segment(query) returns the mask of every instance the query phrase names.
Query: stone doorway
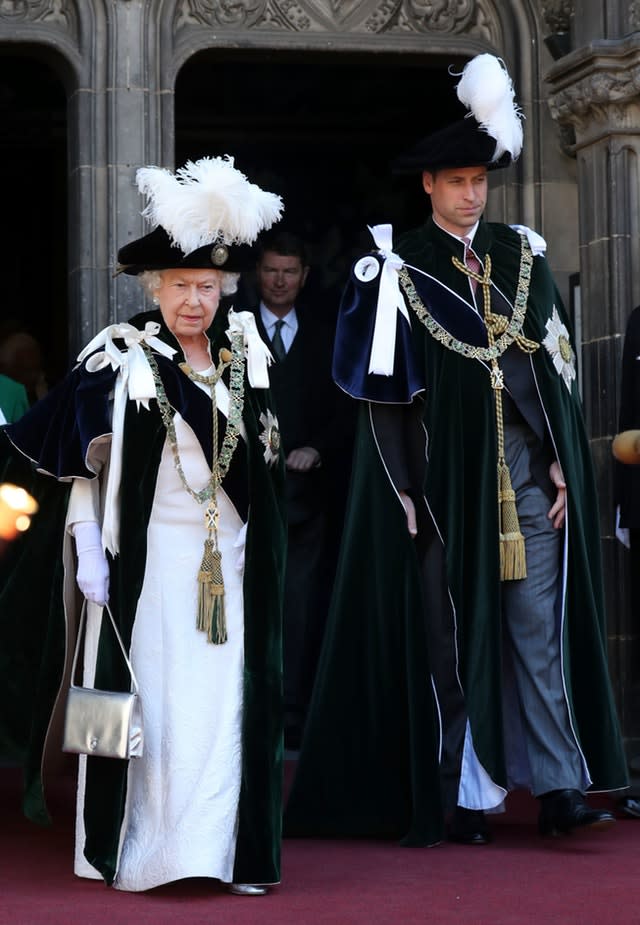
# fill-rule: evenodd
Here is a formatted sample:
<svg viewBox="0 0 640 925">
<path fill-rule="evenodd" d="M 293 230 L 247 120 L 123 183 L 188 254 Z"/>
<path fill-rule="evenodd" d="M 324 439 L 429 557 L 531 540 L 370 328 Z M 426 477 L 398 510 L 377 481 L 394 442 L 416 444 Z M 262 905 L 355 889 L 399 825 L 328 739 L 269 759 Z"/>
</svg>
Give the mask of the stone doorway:
<svg viewBox="0 0 640 925">
<path fill-rule="evenodd" d="M 280 227 L 300 233 L 310 245 L 314 273 L 307 286 L 329 314 L 334 312 L 353 257 L 373 246 L 366 224 L 392 221 L 396 234 L 423 221 L 429 206 L 418 179 L 392 176 L 388 166 L 392 158 L 432 129 L 449 121 L 459 105 L 447 67 L 459 59 L 410 54 L 369 54 L 310 52 L 225 51 L 210 49 L 188 60 L 177 77 L 175 97 L 175 164 L 206 155 L 234 154 L 236 165 L 259 184 L 282 195 L 286 210 Z"/>
<path fill-rule="evenodd" d="M 3 214 L 0 223 L 0 250 L 2 254 L 4 282 L 0 315 L 0 339 L 5 331 L 19 328 L 32 334 L 42 346 L 47 381 L 52 385 L 66 372 L 68 347 L 67 164 L 67 125 L 65 88 L 51 67 L 34 52 L 0 46 L 0 118 L 3 128 L 0 138 L 0 174 L 3 180 Z"/>
</svg>

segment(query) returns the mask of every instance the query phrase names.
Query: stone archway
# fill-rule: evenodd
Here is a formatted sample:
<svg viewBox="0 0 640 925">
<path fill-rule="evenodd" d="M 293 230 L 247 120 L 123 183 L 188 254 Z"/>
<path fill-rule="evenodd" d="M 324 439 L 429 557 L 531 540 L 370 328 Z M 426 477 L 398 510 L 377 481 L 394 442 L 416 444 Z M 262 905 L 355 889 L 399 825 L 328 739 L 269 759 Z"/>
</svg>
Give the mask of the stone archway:
<svg viewBox="0 0 640 925">
<path fill-rule="evenodd" d="M 108 0 L 2 0 L 0 5 L 0 41 L 37 43 L 57 51 L 66 66 L 69 109 L 69 194 L 71 226 L 69 257 L 72 328 L 70 334 L 71 352 L 107 321 L 130 314 L 141 301 L 134 283 L 123 277 L 111 279 L 117 247 L 141 232 L 140 203 L 132 183 L 136 166 L 147 163 L 173 165 L 175 133 L 174 110 L 175 83 L 181 67 L 197 52 L 209 49 L 269 50 L 274 55 L 286 49 L 334 53 L 439 55 L 442 61 L 459 60 L 486 49 L 504 55 L 513 74 L 522 106 L 535 130 L 517 169 L 495 198 L 495 215 L 517 214 L 520 220 L 540 228 L 546 201 L 540 178 L 542 127 L 547 117 L 544 103 L 540 101 L 539 17 L 529 0 L 498 4 L 493 0 L 330 0 Z"/>
<path fill-rule="evenodd" d="M 49 63 L 64 85 L 66 96 L 67 124 L 67 193 L 68 235 L 67 267 L 69 304 L 67 340 L 70 358 L 77 352 L 77 346 L 106 314 L 106 291 L 100 284 L 98 270 L 100 247 L 87 233 L 87 229 L 106 214 L 106 196 L 98 175 L 106 128 L 95 104 L 95 91 L 105 85 L 100 37 L 103 33 L 104 18 L 103 3 L 90 0 L 5 0 L 0 6 L 0 43 L 12 51 L 28 49 L 35 58 Z"/>
<path fill-rule="evenodd" d="M 562 293 L 569 298 L 569 279 L 578 267 L 578 227 L 567 227 L 567 216 L 577 213 L 577 189 L 574 163 L 563 151 L 545 99 L 544 72 L 552 61 L 543 41 L 544 34 L 557 27 L 550 13 L 551 0 L 512 0 L 508 3 L 497 3 L 493 0 L 353 0 L 347 3 L 317 0 L 152 0 L 150 21 L 157 22 L 157 43 L 162 79 L 162 119 L 167 137 L 175 137 L 173 97 L 178 73 L 192 57 L 205 51 L 213 53 L 234 49 L 248 55 L 267 51 L 273 55 L 293 52 L 335 55 L 349 54 L 419 56 L 426 60 L 439 60 L 442 66 L 486 50 L 505 57 L 525 116 L 525 148 L 518 164 L 504 176 L 494 178 L 499 185 L 490 202 L 489 218 L 518 220 L 543 232 L 549 240 Z M 163 143 L 163 163 L 172 164 L 172 153 Z"/>
<path fill-rule="evenodd" d="M 599 0 L 584 0 L 581 18 L 574 17 L 574 33 L 587 49 L 567 55 L 566 43 L 573 0 L 199 0 L 0 0 L 0 44 L 31 46 L 51 60 L 66 87 L 68 111 L 68 151 L 70 355 L 105 323 L 132 314 L 142 300 L 135 283 L 123 276 L 111 279 L 117 247 L 142 232 L 141 205 L 132 180 L 140 164 L 173 165 L 175 136 L 175 88 L 179 72 L 198 52 L 228 51 L 315 54 L 409 55 L 449 62 L 487 49 L 506 58 L 526 118 L 524 154 L 492 196 L 490 217 L 519 220 L 541 231 L 549 241 L 554 269 L 566 297 L 568 276 L 578 269 L 578 171 L 583 195 L 583 301 L 590 320 L 592 369 L 606 368 L 606 375 L 587 381 L 586 402 L 596 439 L 600 472 L 609 472 L 608 445 L 615 413 L 615 372 L 623 313 L 637 302 L 640 285 L 635 255 L 638 238 L 637 212 L 625 200 L 637 200 L 637 119 L 637 81 L 618 87 L 619 66 L 637 65 L 637 3 L 612 2 L 613 13 L 604 23 Z M 560 59 L 550 75 L 558 121 L 572 123 L 582 146 L 578 164 L 563 153 L 545 100 L 549 92 L 542 79 L 552 63 L 542 40 L 546 31 Z M 607 101 L 609 84 L 600 71 L 615 70 L 614 89 L 630 99 Z M 583 77 L 587 78 L 587 105 L 573 103 L 575 84 L 583 96 Z M 616 589 L 608 589 L 612 614 L 622 609 Z M 605 119 L 601 138 L 590 139 L 589 132 Z M 616 564 L 609 566 L 610 585 L 615 584 Z M 620 624 L 619 638 L 625 640 L 627 620 Z M 606 235 L 602 230 L 603 215 L 609 216 Z M 602 497 L 610 499 L 610 488 L 605 484 Z M 586 45 L 601 36 L 603 44 Z M 605 414 L 600 398 L 607 395 Z"/>
<path fill-rule="evenodd" d="M 34 46 L 0 46 L 0 118 L 3 128 L 0 150 L 0 173 L 3 178 L 3 220 L 0 224 L 0 248 L 4 265 L 3 304 L 0 322 L 0 341 L 18 332 L 25 332 L 38 340 L 43 358 L 46 381 L 50 384 L 59 380 L 67 369 L 68 294 L 67 254 L 68 198 L 66 91 L 62 81 L 41 48 Z M 35 387 L 29 370 L 11 365 L 0 370 L 25 383 L 33 396 Z"/>
<path fill-rule="evenodd" d="M 238 0 L 217 3 L 212 0 L 155 0 L 160 27 L 160 55 L 168 93 L 173 89 L 179 71 L 192 55 L 207 50 L 236 49 L 278 52 L 295 50 L 331 54 L 350 53 L 415 55 L 440 58 L 441 62 L 459 61 L 481 51 L 490 51 L 504 57 L 514 78 L 523 110 L 535 132 L 535 140 L 526 148 L 517 170 L 517 181 L 510 180 L 498 207 L 500 215 L 511 209 L 527 222 L 538 226 L 542 210 L 539 185 L 540 121 L 547 123 L 546 105 L 540 98 L 540 17 L 531 0 L 515 0 L 505 5 L 486 0 L 353 0 L 337 3 L 332 0 Z"/>
</svg>

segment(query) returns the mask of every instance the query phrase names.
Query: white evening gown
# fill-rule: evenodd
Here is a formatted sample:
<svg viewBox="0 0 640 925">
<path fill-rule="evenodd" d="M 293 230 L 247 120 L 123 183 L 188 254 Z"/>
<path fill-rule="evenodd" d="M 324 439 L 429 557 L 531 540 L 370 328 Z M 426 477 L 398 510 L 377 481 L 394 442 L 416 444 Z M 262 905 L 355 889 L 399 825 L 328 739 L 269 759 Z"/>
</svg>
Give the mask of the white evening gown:
<svg viewBox="0 0 640 925">
<path fill-rule="evenodd" d="M 119 864 L 114 888 L 137 892 L 186 877 L 213 877 L 229 883 L 233 878 L 241 772 L 241 735 L 244 649 L 241 549 L 236 545 L 244 525 L 224 491 L 217 492 L 220 514 L 218 540 L 222 556 L 228 640 L 223 646 L 208 643 L 206 634 L 196 629 L 197 579 L 205 539 L 204 508 L 187 494 L 175 469 L 170 445 L 165 441 L 148 532 L 147 565 L 132 636 L 131 657 L 140 688 L 144 728 L 144 755 L 129 762 L 127 805 L 123 824 Z M 198 490 L 206 485 L 210 474 L 206 460 L 191 428 L 176 413 L 175 422 L 182 464 L 189 485 Z M 79 782 L 75 870 L 79 876 L 97 876 L 82 854 L 84 838 L 82 819 L 83 779 Z"/>
</svg>

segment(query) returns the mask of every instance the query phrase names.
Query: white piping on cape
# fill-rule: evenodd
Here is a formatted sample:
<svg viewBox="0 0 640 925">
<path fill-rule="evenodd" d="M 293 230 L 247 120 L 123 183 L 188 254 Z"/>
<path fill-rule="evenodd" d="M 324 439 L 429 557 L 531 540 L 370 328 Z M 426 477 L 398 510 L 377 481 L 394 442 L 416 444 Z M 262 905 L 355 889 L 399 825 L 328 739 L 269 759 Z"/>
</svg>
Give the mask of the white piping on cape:
<svg viewBox="0 0 640 925">
<path fill-rule="evenodd" d="M 124 423 L 127 401 L 132 399 L 149 411 L 149 400 L 157 398 L 152 372 L 141 343 L 170 360 L 177 351 L 159 339 L 160 325 L 156 322 L 147 322 L 143 331 L 128 323 L 110 325 L 97 334 L 79 354 L 78 362 L 86 361 L 86 369 L 90 374 L 110 365 L 117 374 L 114 390 L 110 460 L 105 496 L 102 541 L 103 548 L 115 556 L 119 550 L 119 513 Z M 231 309 L 228 314 L 229 325 L 226 335 L 243 334 L 248 377 L 251 387 L 268 388 L 268 366 L 272 359 L 270 352 L 258 334 L 253 314 L 249 312 L 235 312 Z M 223 414 L 228 417 L 229 398 L 226 388 L 218 388 L 219 382 L 216 387 L 216 399 Z M 126 350 L 121 351 L 114 343 L 114 339 L 124 340 Z"/>
<path fill-rule="evenodd" d="M 571 732 L 577 749 L 580 755 L 586 782 L 583 789 L 586 790 L 592 783 L 584 753 L 580 745 L 572 715 L 566 681 L 566 672 L 564 650 L 562 643 L 566 614 L 567 572 L 568 568 L 569 514 L 567 504 L 565 504 L 565 521 L 563 541 L 562 582 L 561 609 L 559 632 L 559 646 L 563 692 Z M 557 446 L 540 390 L 531 354 L 529 360 L 538 397 L 544 416 L 547 428 L 551 438 L 556 459 L 559 461 Z M 513 310 L 513 304 L 492 280 L 491 284 Z M 478 358 L 481 363 L 490 371 L 489 364 Z M 567 485 L 567 497 L 569 491 Z"/>
<path fill-rule="evenodd" d="M 567 484 L 565 502 L 565 521 L 563 533 L 562 587 L 560 623 L 558 630 L 559 646 L 563 692 L 571 731 L 582 762 L 585 779 L 584 791 L 591 786 L 592 782 L 586 758 L 580 744 L 575 727 L 567 688 L 565 658 L 563 642 L 566 615 L 569 533 L 570 521 L 568 500 L 570 488 Z M 540 391 L 532 356 L 530 355 L 529 360 L 536 389 L 553 447 L 556 461 L 561 465 L 553 432 Z"/>
<path fill-rule="evenodd" d="M 467 719 L 460 777 L 458 801 L 459 805 L 471 808 L 490 810 L 501 806 L 507 794 L 506 790 L 493 782 L 478 758 L 474 748 L 468 719 Z M 369 402 L 368 412 L 371 431 L 379 457 L 391 486 L 404 511 L 401 497 L 392 479 L 380 447 L 374 424 L 371 405 L 374 403 Z M 456 678 L 460 690 L 464 696 L 464 691 L 459 672 L 458 626 L 457 613 L 447 580 L 447 591 L 454 622 L 454 635 Z M 433 676 L 431 673 L 430 680 L 437 712 L 439 733 L 438 760 L 442 762 L 443 738 L 443 716 Z M 443 548 L 444 542 L 441 531 L 426 497 L 422 495 L 425 505 Z M 421 423 L 425 436 L 425 461 L 428 462 L 429 435 L 423 421 Z"/>
<path fill-rule="evenodd" d="M 501 807 L 507 794 L 507 790 L 499 785 L 495 784 L 480 761 L 475 750 L 469 720 L 467 716 L 458 793 L 458 805 L 472 809 L 489 810 Z M 448 580 L 447 581 L 447 591 L 454 623 L 454 645 L 456 680 L 466 704 L 466 695 L 459 671 L 460 660 L 459 656 L 457 612 Z M 425 494 L 423 495 L 424 502 L 443 549 L 445 549 L 444 539 L 438 523 Z M 424 421 L 420 421 L 425 435 L 425 460 L 428 465 L 429 459 L 429 434 Z M 435 685 L 432 677 L 432 682 L 435 692 Z"/>
<path fill-rule="evenodd" d="M 397 313 L 400 312 L 410 324 L 408 309 L 399 285 L 398 270 L 405 267 L 435 281 L 476 314 L 480 314 L 476 305 L 474 291 L 469 278 L 471 302 L 466 300 L 440 280 L 421 269 L 404 261 L 392 248 L 393 230 L 391 224 L 380 224 L 375 226 L 368 226 L 380 254 L 384 259 L 381 271 L 374 328 L 368 372 L 388 376 L 393 375 L 396 338 Z M 526 237 L 534 257 L 545 254 L 547 248 L 546 241 L 536 232 L 524 225 L 509 226 L 520 235 Z M 484 267 L 482 260 L 478 258 Z"/>
<path fill-rule="evenodd" d="M 93 374 L 109 365 L 117 374 L 114 389 L 112 417 L 112 435 L 109 470 L 107 480 L 102 531 L 102 548 L 115 556 L 119 550 L 119 506 L 122 466 L 124 423 L 127 401 L 132 400 L 149 411 L 149 402 L 156 394 L 152 371 L 142 347 L 142 343 L 171 360 L 177 351 L 157 338 L 161 326 L 156 322 L 147 322 L 143 331 L 128 323 L 110 325 L 97 334 L 77 357 L 79 364 L 86 360 L 86 371 Z M 114 343 L 114 339 L 124 339 L 125 350 L 120 350 Z"/>
</svg>

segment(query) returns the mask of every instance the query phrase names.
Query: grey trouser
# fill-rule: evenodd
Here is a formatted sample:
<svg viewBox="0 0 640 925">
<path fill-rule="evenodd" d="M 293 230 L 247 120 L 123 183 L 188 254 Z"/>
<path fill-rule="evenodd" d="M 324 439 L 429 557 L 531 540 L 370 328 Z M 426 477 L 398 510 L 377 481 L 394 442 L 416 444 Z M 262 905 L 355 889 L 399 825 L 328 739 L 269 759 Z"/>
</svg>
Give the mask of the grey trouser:
<svg viewBox="0 0 640 925">
<path fill-rule="evenodd" d="M 506 709 L 517 711 L 524 738 L 525 755 L 533 794 L 538 796 L 551 790 L 568 788 L 581 790 L 584 776 L 581 756 L 571 730 L 562 679 L 558 614 L 563 530 L 556 530 L 547 516 L 552 504 L 549 495 L 531 478 L 528 442 L 533 434 L 526 425 L 505 425 L 505 450 L 514 489 L 521 530 L 526 540 L 527 579 L 501 582 L 502 619 L 506 655 L 510 659 L 517 703 L 504 704 Z M 434 653 L 433 672 L 443 722 L 443 748 L 441 764 L 441 778 L 445 811 L 456 805 L 463 745 L 467 719 L 465 700 L 456 675 L 455 644 L 453 619 L 443 600 L 433 610 L 447 615 L 443 621 L 428 626 L 430 651 Z M 426 599 L 435 603 L 438 572 L 433 545 L 422 560 Z"/>
<path fill-rule="evenodd" d="M 531 479 L 527 441 L 528 427 L 505 427 L 505 451 L 511 474 L 521 531 L 526 539 L 527 579 L 502 582 L 503 625 L 506 645 L 511 654 L 519 705 L 534 796 L 555 789 L 581 789 L 583 777 L 582 759 L 572 732 L 564 690 L 561 666 L 560 630 L 558 617 L 563 531 L 555 529 L 547 516 L 551 505 L 548 495 Z"/>
</svg>

